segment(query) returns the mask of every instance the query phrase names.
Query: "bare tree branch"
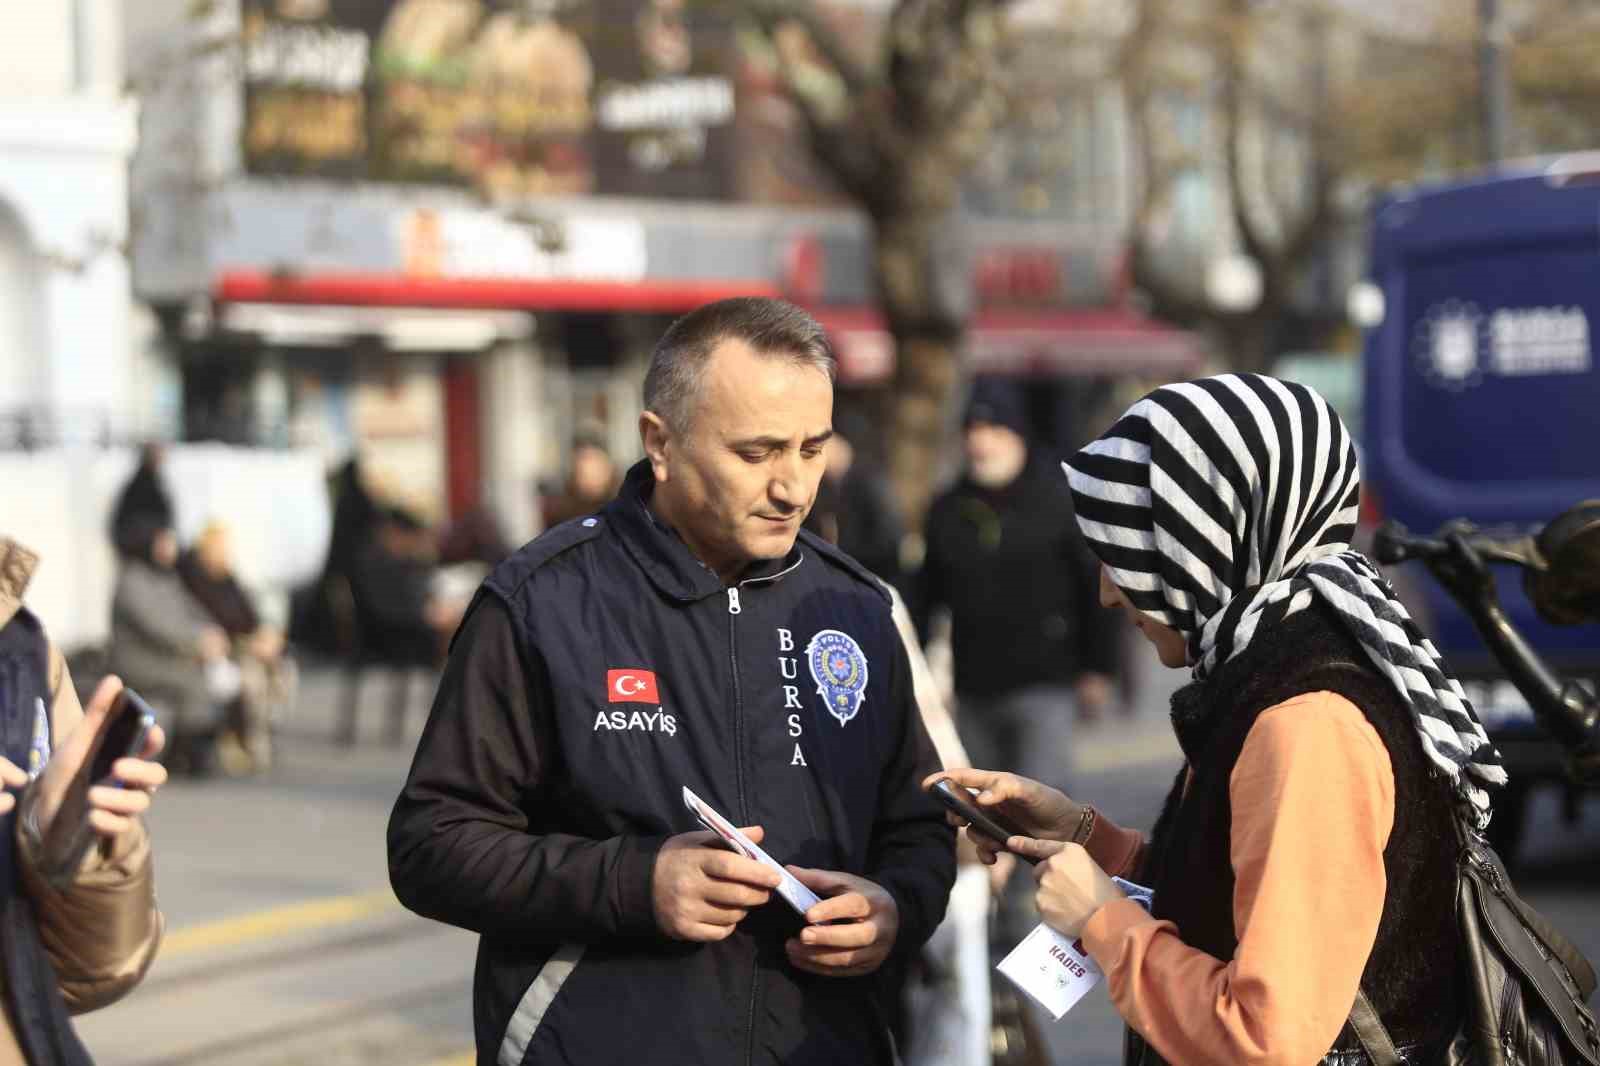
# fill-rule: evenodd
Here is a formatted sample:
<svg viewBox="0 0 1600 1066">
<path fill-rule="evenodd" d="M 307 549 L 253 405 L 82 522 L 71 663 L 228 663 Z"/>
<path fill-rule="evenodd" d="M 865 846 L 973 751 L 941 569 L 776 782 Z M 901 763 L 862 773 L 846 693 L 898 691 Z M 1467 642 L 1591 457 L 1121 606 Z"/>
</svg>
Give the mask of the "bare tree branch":
<svg viewBox="0 0 1600 1066">
<path fill-rule="evenodd" d="M 749 0 L 748 15 L 770 43 L 786 93 L 805 123 L 808 139 L 814 154 L 844 192 L 857 201 L 866 202 L 882 186 L 886 163 L 897 149 L 892 132 L 881 120 L 881 108 L 874 106 L 867 74 L 843 46 L 832 29 L 809 5 L 787 3 L 782 0 Z M 827 72 L 840 80 L 845 103 L 842 108 L 833 94 L 818 94 L 815 78 L 808 78 L 780 39 L 784 29 L 790 27 L 801 29 L 827 65 Z"/>
<path fill-rule="evenodd" d="M 1241 59 L 1237 43 L 1230 39 L 1223 41 L 1223 52 L 1218 58 L 1220 70 L 1219 79 L 1224 160 L 1232 218 L 1244 251 L 1261 265 L 1264 276 L 1278 262 L 1267 239 L 1259 226 L 1250 208 L 1246 187 L 1242 154 L 1242 142 L 1244 130 L 1244 103 L 1239 68 Z"/>
<path fill-rule="evenodd" d="M 747 0 L 749 12 L 769 39 L 773 39 L 779 27 L 787 23 L 794 23 L 803 29 L 812 44 L 832 71 L 839 77 L 849 98 L 859 100 L 868 89 L 869 81 L 867 73 L 841 41 L 831 25 L 820 17 L 815 7 L 806 2 L 792 3 L 785 0 Z"/>
</svg>

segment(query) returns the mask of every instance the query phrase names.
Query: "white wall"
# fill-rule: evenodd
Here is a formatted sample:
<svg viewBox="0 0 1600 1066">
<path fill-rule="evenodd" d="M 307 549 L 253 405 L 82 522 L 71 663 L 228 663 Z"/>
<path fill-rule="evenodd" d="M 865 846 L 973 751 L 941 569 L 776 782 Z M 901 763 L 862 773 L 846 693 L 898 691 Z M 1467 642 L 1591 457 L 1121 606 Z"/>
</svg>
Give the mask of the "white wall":
<svg viewBox="0 0 1600 1066">
<path fill-rule="evenodd" d="M 43 317 L 43 300 L 40 291 L 41 263 L 18 211 L 0 202 L 0 414 L 37 403 L 44 393 L 45 368 L 39 356 L 48 334 Z"/>
<path fill-rule="evenodd" d="M 132 194 L 139 223 L 132 246 L 139 296 L 152 301 L 179 302 L 207 290 L 210 280 L 207 245 L 212 231 L 230 225 L 227 209 L 214 195 L 220 183 L 239 170 L 238 143 L 243 120 L 243 92 L 238 78 L 240 23 L 239 0 L 216 0 L 200 18 L 191 14 L 192 0 L 128 0 L 123 31 L 127 78 L 141 101 L 139 148 L 132 165 Z"/>
<path fill-rule="evenodd" d="M 39 339 L 30 356 L 46 364 L 37 401 L 75 419 L 115 416 L 125 391 L 130 307 L 128 265 L 122 249 L 127 229 L 126 161 L 132 149 L 135 113 L 131 103 L 61 98 L 37 100 L 0 99 L 0 203 L 15 212 L 30 239 L 38 261 Z"/>
<path fill-rule="evenodd" d="M 122 64 L 122 0 L 15 0 L 4 7 L 4 33 L 0 35 L 0 97 L 53 97 L 86 92 L 109 97 L 120 95 Z M 148 0 L 127 0 L 132 5 L 141 5 Z"/>
<path fill-rule="evenodd" d="M 73 38 L 73 0 L 20 0 L 6 5 L 4 16 L 5 33 L 0 33 L 0 96 L 52 96 L 70 92 L 73 84 L 74 45 Z"/>
<path fill-rule="evenodd" d="M 56 415 L 73 437 L 92 438 L 125 407 L 130 303 L 128 266 L 124 251 L 128 219 L 126 167 L 134 145 L 136 106 L 122 97 L 120 5 L 116 0 L 49 0 L 7 5 L 0 50 L 0 212 L 12 215 L 3 255 L 12 268 L 20 261 L 31 276 L 18 279 L 15 270 L 0 269 L 0 307 L 7 308 L 0 330 L 11 366 L 0 372 L 0 405 L 26 404 Z M 35 364 L 27 374 L 17 371 L 18 359 Z"/>
</svg>

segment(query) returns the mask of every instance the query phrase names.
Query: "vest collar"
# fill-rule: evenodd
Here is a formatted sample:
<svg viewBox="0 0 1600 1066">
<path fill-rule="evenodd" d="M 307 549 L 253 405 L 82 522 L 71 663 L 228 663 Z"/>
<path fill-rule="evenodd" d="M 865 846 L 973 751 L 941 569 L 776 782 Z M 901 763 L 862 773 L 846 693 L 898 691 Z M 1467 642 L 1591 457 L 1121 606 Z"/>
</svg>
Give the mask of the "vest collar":
<svg viewBox="0 0 1600 1066">
<path fill-rule="evenodd" d="M 25 592 L 39 563 L 39 555 L 8 538 L 0 538 L 0 627 L 7 626 L 21 607 Z"/>
<path fill-rule="evenodd" d="M 617 497 L 605 509 L 606 521 L 614 528 L 632 557 L 660 592 L 681 602 L 693 602 L 724 593 L 726 588 L 719 576 L 693 555 L 679 536 L 649 509 L 648 503 L 654 488 L 654 479 L 648 460 L 642 460 L 629 469 Z M 780 579 L 799 565 L 804 556 L 797 543 L 783 559 L 758 561 L 746 570 L 737 584 Z"/>
</svg>

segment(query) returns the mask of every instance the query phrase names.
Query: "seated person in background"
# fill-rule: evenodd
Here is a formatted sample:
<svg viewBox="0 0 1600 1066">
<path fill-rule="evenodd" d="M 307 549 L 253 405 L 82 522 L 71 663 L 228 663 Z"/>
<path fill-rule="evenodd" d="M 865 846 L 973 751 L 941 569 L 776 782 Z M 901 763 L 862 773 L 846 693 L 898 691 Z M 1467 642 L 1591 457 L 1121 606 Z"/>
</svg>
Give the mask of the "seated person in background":
<svg viewBox="0 0 1600 1066">
<path fill-rule="evenodd" d="M 176 534 L 170 529 L 144 520 L 130 525 L 123 540 L 124 554 L 113 597 L 109 669 L 142 695 L 163 715 L 163 723 L 172 739 L 168 763 L 174 770 L 205 774 L 211 768 L 218 722 L 218 705 L 207 677 L 207 669 L 227 662 L 230 641 L 224 629 L 214 624 L 190 595 L 174 568 L 179 552 Z"/>
<path fill-rule="evenodd" d="M 284 633 L 275 626 L 263 623 L 252 599 L 234 575 L 229 531 L 223 522 L 213 521 L 201 532 L 192 549 L 179 560 L 178 571 L 188 591 L 216 624 L 228 634 L 241 675 L 241 694 L 229 707 L 228 720 L 218 738 L 218 754 L 224 770 L 235 775 L 265 770 L 271 759 L 271 723 L 274 712 L 292 705 L 297 684 L 297 672 L 293 660 L 287 656 Z"/>
</svg>

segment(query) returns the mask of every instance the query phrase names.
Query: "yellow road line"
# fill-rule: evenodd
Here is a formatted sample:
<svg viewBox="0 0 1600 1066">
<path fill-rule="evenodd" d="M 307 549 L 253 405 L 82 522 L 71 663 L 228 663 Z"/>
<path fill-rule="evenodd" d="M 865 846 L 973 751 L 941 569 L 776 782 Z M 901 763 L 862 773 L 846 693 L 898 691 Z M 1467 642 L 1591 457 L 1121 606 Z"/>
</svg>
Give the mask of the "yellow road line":
<svg viewBox="0 0 1600 1066">
<path fill-rule="evenodd" d="M 401 908 L 390 889 L 383 890 L 292 904 L 237 917 L 182 928 L 166 934 L 160 950 L 161 957 L 167 958 L 198 951 L 230 947 L 250 941 L 358 921 Z"/>
</svg>

